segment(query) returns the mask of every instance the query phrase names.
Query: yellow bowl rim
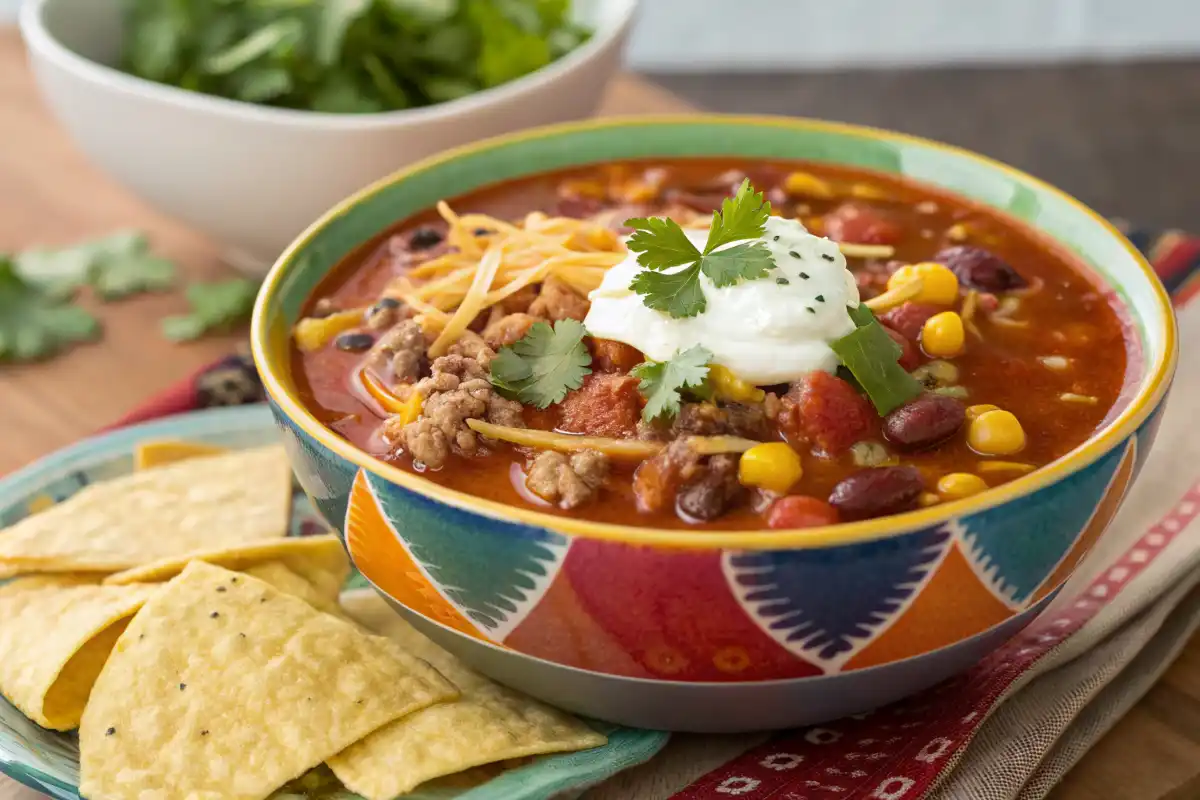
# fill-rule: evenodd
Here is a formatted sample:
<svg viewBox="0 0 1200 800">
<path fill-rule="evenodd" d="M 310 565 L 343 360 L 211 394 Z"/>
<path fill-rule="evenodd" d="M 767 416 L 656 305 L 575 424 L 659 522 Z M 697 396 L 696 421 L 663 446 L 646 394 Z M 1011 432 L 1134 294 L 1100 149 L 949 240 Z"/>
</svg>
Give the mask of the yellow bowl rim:
<svg viewBox="0 0 1200 800">
<path fill-rule="evenodd" d="M 802 549 L 839 546 L 892 537 L 983 511 L 1032 493 L 1090 465 L 1128 438 L 1162 402 L 1178 359 L 1177 326 L 1169 295 L 1146 258 L 1105 218 L 1062 190 L 1011 166 L 965 149 L 933 140 L 872 127 L 797 117 L 693 113 L 600 118 L 538 127 L 469 144 L 417 161 L 359 190 L 325 213 L 288 246 L 265 277 L 255 305 L 251 325 L 251 351 L 268 395 L 292 422 L 322 445 L 358 467 L 407 489 L 448 505 L 503 521 L 548 529 L 564 535 L 649 546 L 681 548 Z M 815 528 L 780 530 L 684 530 L 629 526 L 558 516 L 493 501 L 444 487 L 419 475 L 379 461 L 322 425 L 286 387 L 268 350 L 267 314 L 283 277 L 296 255 L 321 229 L 365 199 L 410 176 L 461 157 L 523 141 L 597 129 L 684 123 L 768 126 L 817 131 L 933 148 L 966 158 L 1057 195 L 1117 239 L 1141 269 L 1157 299 L 1165 336 L 1161 356 L 1147 366 L 1145 383 L 1126 409 L 1091 438 L 1050 464 L 979 495 L 887 517 Z"/>
</svg>

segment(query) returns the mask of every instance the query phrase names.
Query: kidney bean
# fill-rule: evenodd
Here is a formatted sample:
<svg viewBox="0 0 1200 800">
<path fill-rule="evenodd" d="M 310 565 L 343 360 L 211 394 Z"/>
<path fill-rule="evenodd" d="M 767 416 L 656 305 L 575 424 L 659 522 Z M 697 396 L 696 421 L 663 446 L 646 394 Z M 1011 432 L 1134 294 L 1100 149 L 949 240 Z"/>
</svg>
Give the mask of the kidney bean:
<svg viewBox="0 0 1200 800">
<path fill-rule="evenodd" d="M 890 413 L 884 419 L 883 430 L 886 439 L 901 448 L 910 451 L 928 449 L 946 440 L 958 431 L 965 422 L 965 410 L 962 404 L 954 398 L 935 394 L 924 394 Z"/>
<path fill-rule="evenodd" d="M 829 497 L 829 502 L 844 520 L 860 520 L 874 518 L 907 511 L 914 508 L 924 487 L 924 482 L 919 470 L 911 466 L 893 466 L 864 469 L 843 480 L 835 486 Z"/>
<path fill-rule="evenodd" d="M 907 371 L 911 371 L 918 366 L 919 360 L 916 348 L 910 340 L 902 334 L 886 325 L 882 327 L 888 334 L 900 347 L 902 352 L 897 362 Z"/>
<path fill-rule="evenodd" d="M 997 293 L 1026 286 L 1026 282 L 1013 268 L 992 252 L 983 248 L 967 245 L 959 245 L 942 249 L 934 256 L 933 260 L 946 266 L 957 276 L 961 284 L 982 291 Z"/>
<path fill-rule="evenodd" d="M 907 302 L 883 314 L 880 318 L 880 322 L 911 340 L 915 341 L 919 339 L 924 324 L 930 317 L 946 309 L 934 305 L 911 302 Z"/>
<path fill-rule="evenodd" d="M 860 203 L 846 202 L 824 215 L 825 233 L 833 241 L 863 244 L 894 244 L 902 238 L 903 228 L 878 209 Z"/>
<path fill-rule="evenodd" d="M 809 528 L 836 524 L 840 521 L 838 513 L 831 505 L 816 498 L 805 496 L 787 496 L 777 500 L 765 511 L 768 528 L 777 529 Z"/>
<path fill-rule="evenodd" d="M 678 203 L 700 213 L 711 213 L 720 209 L 724 200 L 730 195 L 725 190 L 710 192 L 693 192 L 681 190 L 668 190 L 664 196 L 669 203 Z"/>
</svg>

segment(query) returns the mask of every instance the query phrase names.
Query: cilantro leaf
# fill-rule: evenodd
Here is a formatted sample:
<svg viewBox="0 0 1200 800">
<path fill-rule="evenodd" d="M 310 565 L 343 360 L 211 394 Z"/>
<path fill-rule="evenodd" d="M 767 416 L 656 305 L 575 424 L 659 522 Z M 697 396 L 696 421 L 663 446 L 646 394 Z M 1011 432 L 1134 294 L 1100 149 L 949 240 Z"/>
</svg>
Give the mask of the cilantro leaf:
<svg viewBox="0 0 1200 800">
<path fill-rule="evenodd" d="M 864 303 L 849 309 L 850 316 L 857 326 L 856 330 L 832 342 L 830 346 L 872 402 L 880 416 L 884 416 L 918 396 L 923 392 L 922 384 L 897 363 L 903 351 L 878 322 Z"/>
<path fill-rule="evenodd" d="M 684 318 L 694 316 L 701 313 L 706 309 L 707 303 L 700 280 L 700 268 L 697 263 L 690 267 L 672 273 L 645 271 L 638 274 L 630 284 L 630 289 L 644 297 L 643 302 L 649 308 L 663 312 L 675 318 Z"/>
<path fill-rule="evenodd" d="M 691 317 L 706 311 L 707 303 L 699 276 L 704 275 L 719 289 L 744 281 L 764 278 L 775 263 L 764 241 L 750 241 L 763 235 L 771 207 L 746 179 L 732 198 L 724 199 L 720 212 L 715 212 L 706 244 L 702 254 L 675 221 L 667 218 L 631 218 L 624 223 L 636 231 L 628 242 L 629 250 L 638 253 L 638 264 L 644 268 L 629 285 L 632 290 L 642 296 L 645 306 L 677 318 Z M 683 269 L 670 273 L 661 273 L 666 269 L 686 265 Z"/>
<path fill-rule="evenodd" d="M 68 297 L 23 279 L 11 258 L 0 255 L 0 362 L 24 362 L 49 357 L 75 343 L 94 340 L 98 336 L 100 329 L 98 321 L 86 311 L 70 304 Z"/>
<path fill-rule="evenodd" d="M 535 323 L 524 337 L 511 345 L 501 348 L 490 364 L 490 381 L 503 396 L 543 409 L 564 399 L 568 391 L 580 388 L 585 376 L 591 373 L 591 356 L 583 341 L 586 331 L 581 323 L 572 319 L 564 319 L 555 323 L 553 327 L 544 322 Z"/>
<path fill-rule="evenodd" d="M 167 338 L 177 342 L 194 340 L 211 331 L 227 329 L 246 319 L 252 310 L 259 285 L 242 277 L 209 283 L 198 283 L 188 286 L 185 295 L 190 307 L 189 314 L 168 317 L 162 320 L 162 331 Z"/>
<path fill-rule="evenodd" d="M 24 252 L 15 257 L 16 269 L 23 278 L 48 290 L 59 292 L 90 284 L 102 300 L 113 300 L 148 291 L 160 291 L 171 287 L 175 279 L 175 266 L 167 260 L 151 255 L 146 237 L 136 231 L 123 231 L 103 238 L 61 249 L 37 249 Z"/>
<path fill-rule="evenodd" d="M 701 258 L 701 252 L 687 237 L 683 229 L 673 220 L 666 218 L 634 218 L 626 220 L 625 225 L 634 229 L 635 233 L 631 237 L 627 245 L 630 251 L 639 253 L 638 264 L 649 270 L 661 270 L 676 266 L 694 263 Z"/>
<path fill-rule="evenodd" d="M 716 287 L 725 287 L 734 285 L 744 280 L 760 279 L 766 277 L 770 269 L 774 267 L 774 260 L 769 250 L 763 242 L 744 242 L 725 249 L 704 255 L 700 263 L 701 271 L 710 278 Z"/>
<path fill-rule="evenodd" d="M 660 417 L 674 417 L 680 412 L 683 392 L 689 389 L 701 393 L 705 393 L 712 353 L 701 346 L 694 346 L 688 350 L 679 352 L 666 362 L 649 361 L 636 365 L 629 374 L 640 379 L 638 390 L 647 400 L 642 412 L 643 419 L 648 422 Z"/>
<path fill-rule="evenodd" d="M 162 291 L 171 287 L 175 281 L 176 267 L 171 261 L 145 253 L 138 253 L 122 258 L 101 262 L 92 279 L 92 286 L 100 297 L 105 300 L 117 299 L 144 292 Z"/>
<path fill-rule="evenodd" d="M 755 192 L 747 177 L 743 182 L 733 197 L 724 199 L 720 212 L 714 212 L 713 219 L 704 252 L 709 253 L 722 245 L 737 241 L 758 238 L 764 231 L 766 222 L 770 215 L 771 205 L 764 200 L 764 195 L 760 192 Z"/>
</svg>

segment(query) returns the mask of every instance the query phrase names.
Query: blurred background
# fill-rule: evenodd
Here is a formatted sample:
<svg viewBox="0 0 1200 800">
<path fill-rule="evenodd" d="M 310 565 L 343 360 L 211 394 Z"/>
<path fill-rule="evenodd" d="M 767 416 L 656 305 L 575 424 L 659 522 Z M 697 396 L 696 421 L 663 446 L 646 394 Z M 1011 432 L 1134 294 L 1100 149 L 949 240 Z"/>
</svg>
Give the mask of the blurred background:
<svg viewBox="0 0 1200 800">
<path fill-rule="evenodd" d="M 1200 2 L 1193 0 L 739 0 L 645 0 L 628 52 L 627 65 L 698 106 L 715 111 L 804 115 L 871 124 L 938 138 L 1005 160 L 1057 184 L 1099 210 L 1155 227 L 1198 227 L 1200 211 Z M 13 19 L 20 0 L 0 0 L 0 24 Z"/>
</svg>

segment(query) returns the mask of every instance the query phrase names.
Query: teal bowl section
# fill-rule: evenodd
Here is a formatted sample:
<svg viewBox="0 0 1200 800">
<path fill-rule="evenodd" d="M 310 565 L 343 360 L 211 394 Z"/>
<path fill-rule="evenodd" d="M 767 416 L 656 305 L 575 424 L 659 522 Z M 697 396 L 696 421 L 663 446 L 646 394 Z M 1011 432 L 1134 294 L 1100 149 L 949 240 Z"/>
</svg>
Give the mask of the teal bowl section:
<svg viewBox="0 0 1200 800">
<path fill-rule="evenodd" d="M 160 439 L 182 440 L 236 449 L 254 447 L 280 441 L 270 413 L 260 406 L 194 412 L 125 429 L 81 442 L 0 480 L 0 527 L 13 523 L 48 501 L 63 501 L 88 484 L 124 475 L 133 470 L 133 450 L 139 442 Z M 605 747 L 569 754 L 542 756 L 472 787 L 422 787 L 405 797 L 414 800 L 538 800 L 575 797 L 581 791 L 655 755 L 667 743 L 667 734 L 595 723 L 610 739 Z M 0 696 L 0 772 L 57 800 L 82 800 L 79 790 L 79 753 L 76 735 L 44 730 Z M 290 535 L 298 536 L 325 531 L 303 491 L 295 491 Z M 348 578 L 343 599 L 352 604 L 356 593 L 370 592 L 361 575 L 354 573 Z M 362 800 L 359 796 L 340 789 L 331 789 L 310 800 Z"/>
<path fill-rule="evenodd" d="M 887 703 L 965 669 L 1017 632 L 1045 607 L 1108 526 L 1149 450 L 1176 358 L 1175 329 L 1166 294 L 1141 256 L 1101 218 L 1051 187 L 997 163 L 944 145 L 874 130 L 798 120 L 702 117 L 606 122 L 538 130 L 447 154 L 380 182 L 330 212 L 284 254 L 260 294 L 252 336 L 257 363 L 301 484 L 330 523 L 342 531 L 357 568 L 395 607 L 436 640 L 490 676 L 563 707 L 622 724 L 674 730 L 737 731 L 809 724 Z M 686 533 L 597 525 L 499 505 L 454 492 L 377 462 L 324 428 L 297 402 L 287 359 L 288 333 L 311 289 L 341 258 L 409 214 L 480 186 L 553 169 L 618 159 L 688 156 L 798 159 L 866 167 L 947 188 L 1015 216 L 1075 251 L 1122 303 L 1136 351 L 1130 377 L 1109 423 L 1087 443 L 1055 464 L 978 497 L 896 517 L 808 532 Z"/>
</svg>

